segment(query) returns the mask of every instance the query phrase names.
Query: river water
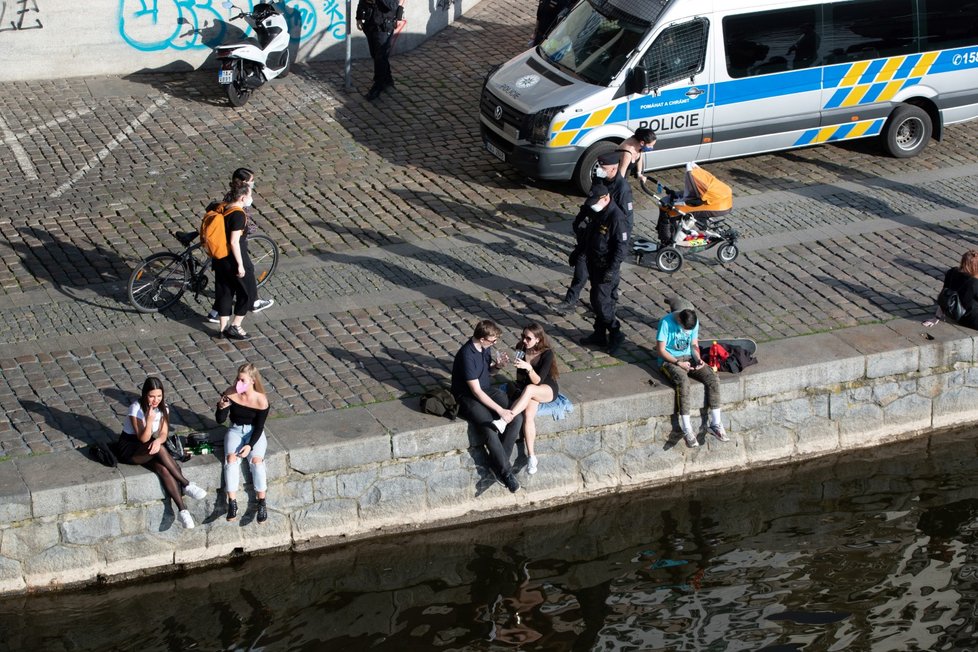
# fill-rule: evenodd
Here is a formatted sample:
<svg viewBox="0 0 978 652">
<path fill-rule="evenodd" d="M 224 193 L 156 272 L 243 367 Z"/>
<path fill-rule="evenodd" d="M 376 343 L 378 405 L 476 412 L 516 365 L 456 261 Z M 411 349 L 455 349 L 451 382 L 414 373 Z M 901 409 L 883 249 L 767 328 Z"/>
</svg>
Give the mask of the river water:
<svg viewBox="0 0 978 652">
<path fill-rule="evenodd" d="M 775 470 L 761 470 L 591 501 L 580 505 L 493 522 L 297 554 L 271 555 L 185 575 L 67 593 L 0 600 L 0 649 L 52 652 L 90 650 L 390 650 L 806 650 L 978 650 L 978 454 L 978 431 L 951 433 Z"/>
</svg>

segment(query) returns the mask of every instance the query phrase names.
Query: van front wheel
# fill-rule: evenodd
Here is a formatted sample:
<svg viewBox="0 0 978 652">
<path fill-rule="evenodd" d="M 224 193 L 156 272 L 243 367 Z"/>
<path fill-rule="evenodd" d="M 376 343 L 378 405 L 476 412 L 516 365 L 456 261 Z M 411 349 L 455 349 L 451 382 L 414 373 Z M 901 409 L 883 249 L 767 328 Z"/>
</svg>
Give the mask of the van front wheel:
<svg viewBox="0 0 978 652">
<path fill-rule="evenodd" d="M 897 107 L 886 122 L 882 136 L 884 147 L 891 156 L 898 158 L 909 158 L 916 155 L 925 148 L 931 137 L 932 131 L 932 122 L 928 113 L 921 108 L 910 104 L 904 104 Z"/>
<path fill-rule="evenodd" d="M 575 171 L 574 180 L 575 185 L 582 193 L 586 195 L 590 189 L 592 182 L 592 177 L 597 165 L 598 157 L 617 148 L 617 144 L 612 141 L 600 141 L 590 146 L 582 156 Z"/>
</svg>

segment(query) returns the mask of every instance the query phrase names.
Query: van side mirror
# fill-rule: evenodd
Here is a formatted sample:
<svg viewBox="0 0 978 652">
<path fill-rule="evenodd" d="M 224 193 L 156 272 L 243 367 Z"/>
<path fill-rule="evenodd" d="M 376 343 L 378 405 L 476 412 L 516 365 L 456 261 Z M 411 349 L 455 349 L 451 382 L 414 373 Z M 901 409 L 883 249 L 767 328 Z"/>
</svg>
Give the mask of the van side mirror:
<svg viewBox="0 0 978 652">
<path fill-rule="evenodd" d="M 649 77 L 647 69 L 639 65 L 632 69 L 628 84 L 628 89 L 629 94 L 644 94 L 648 92 L 649 86 Z"/>
</svg>

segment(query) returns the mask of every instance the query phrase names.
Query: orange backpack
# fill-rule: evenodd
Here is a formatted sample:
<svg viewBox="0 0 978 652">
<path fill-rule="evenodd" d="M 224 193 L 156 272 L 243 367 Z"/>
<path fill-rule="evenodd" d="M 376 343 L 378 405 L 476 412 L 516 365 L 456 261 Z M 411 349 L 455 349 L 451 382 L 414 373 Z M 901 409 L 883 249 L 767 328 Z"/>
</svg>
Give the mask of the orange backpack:
<svg viewBox="0 0 978 652">
<path fill-rule="evenodd" d="M 218 259 L 226 258 L 230 254 L 225 226 L 225 211 L 228 205 L 223 202 L 210 204 L 204 216 L 199 230 L 202 247 L 211 258 Z"/>
</svg>

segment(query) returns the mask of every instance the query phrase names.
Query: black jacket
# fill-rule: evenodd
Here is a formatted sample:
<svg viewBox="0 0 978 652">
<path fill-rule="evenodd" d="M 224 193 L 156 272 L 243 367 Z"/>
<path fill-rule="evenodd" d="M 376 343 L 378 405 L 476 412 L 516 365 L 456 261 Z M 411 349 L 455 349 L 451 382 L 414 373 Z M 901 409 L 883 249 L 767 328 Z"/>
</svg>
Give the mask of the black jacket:
<svg viewBox="0 0 978 652">
<path fill-rule="evenodd" d="M 589 266 L 604 270 L 618 270 L 627 255 L 628 245 L 627 219 L 613 199 L 603 211 L 596 213 L 592 211 L 592 216 L 586 230 L 584 238 L 584 250 Z"/>
<path fill-rule="evenodd" d="M 396 21 L 400 19 L 403 13 L 403 9 L 396 0 L 360 0 L 357 5 L 356 20 L 362 23 L 364 31 L 378 31 L 389 32 L 393 31 L 396 25 Z"/>
</svg>

